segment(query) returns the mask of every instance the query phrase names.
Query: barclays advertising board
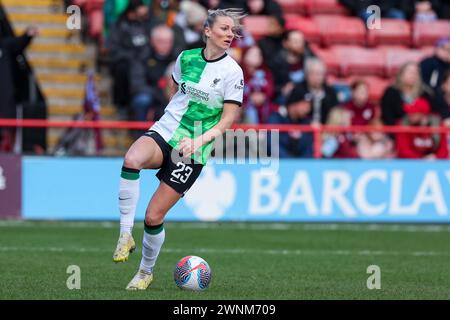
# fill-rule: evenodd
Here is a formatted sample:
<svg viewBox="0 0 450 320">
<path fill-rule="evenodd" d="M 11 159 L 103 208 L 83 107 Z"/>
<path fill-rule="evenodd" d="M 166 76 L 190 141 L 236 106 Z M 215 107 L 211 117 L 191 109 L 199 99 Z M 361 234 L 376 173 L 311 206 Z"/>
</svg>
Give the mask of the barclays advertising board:
<svg viewBox="0 0 450 320">
<path fill-rule="evenodd" d="M 450 222 L 450 161 L 421 161 L 405 160 L 383 161 L 341 160 L 281 160 L 275 168 L 258 164 L 212 164 L 205 167 L 200 177 L 188 193 L 169 213 L 166 220 L 187 221 L 276 221 L 345 222 Z M 23 162 L 23 217 L 29 219 L 42 219 L 117 220 L 119 216 L 117 195 L 122 158 L 64 158 L 24 157 Z M 142 221 L 146 206 L 158 183 L 154 170 L 144 170 L 141 175 L 141 194 L 136 217 Z"/>
</svg>

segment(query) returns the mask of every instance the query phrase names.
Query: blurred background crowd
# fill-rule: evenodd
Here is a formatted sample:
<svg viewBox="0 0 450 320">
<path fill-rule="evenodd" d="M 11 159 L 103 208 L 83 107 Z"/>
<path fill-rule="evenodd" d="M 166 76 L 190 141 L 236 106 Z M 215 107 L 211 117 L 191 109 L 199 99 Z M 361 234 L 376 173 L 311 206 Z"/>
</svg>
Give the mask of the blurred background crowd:
<svg viewBox="0 0 450 320">
<path fill-rule="evenodd" d="M 245 79 L 244 102 L 237 122 L 255 124 L 300 124 L 316 126 L 323 124 L 342 126 L 370 126 L 378 128 L 384 125 L 418 126 L 429 127 L 450 126 L 450 0 L 417 1 L 409 0 L 385 1 L 309 0 L 227 0 L 184 1 L 170 0 L 75 0 L 65 2 L 65 7 L 76 3 L 83 11 L 82 40 L 95 48 L 95 69 L 109 79 L 108 88 L 116 117 L 121 120 L 154 121 L 162 116 L 174 85 L 171 74 L 175 59 L 182 50 L 203 46 L 202 32 L 208 9 L 233 7 L 242 9 L 249 15 L 245 19 L 241 38 L 233 43 L 229 53 L 243 67 Z M 414 158 L 441 159 L 449 157 L 450 139 L 444 134 L 423 134 L 409 133 L 387 134 L 375 131 L 370 133 L 323 133 L 321 152 L 323 158 Z M 0 103 L 0 118 L 10 118 L 15 116 L 13 73 L 8 66 L 15 55 L 25 47 L 38 32 L 34 28 L 26 29 L 24 36 L 14 38 L 0 37 L 0 93 L 7 94 Z M 294 131 L 280 134 L 280 157 L 309 158 L 313 156 L 313 134 Z M 14 132 L 3 128 L 0 150 L 11 151 Z M 371 24 L 376 27 L 372 12 L 366 9 L 371 5 L 377 5 L 381 15 L 381 29 L 372 29 Z M 98 108 L 85 105 L 84 111 L 91 120 L 100 113 Z M 56 149 L 70 140 L 73 130 L 68 130 L 56 144 Z M 97 140 L 97 152 L 103 143 Z"/>
</svg>

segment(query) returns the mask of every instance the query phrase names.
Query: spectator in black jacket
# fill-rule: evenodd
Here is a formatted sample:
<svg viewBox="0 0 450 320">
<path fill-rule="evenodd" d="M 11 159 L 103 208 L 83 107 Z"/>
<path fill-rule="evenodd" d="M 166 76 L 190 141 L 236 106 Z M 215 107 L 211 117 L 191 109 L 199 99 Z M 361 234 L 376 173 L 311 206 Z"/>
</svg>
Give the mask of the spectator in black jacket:
<svg viewBox="0 0 450 320">
<path fill-rule="evenodd" d="M 421 82 L 418 63 L 412 62 L 408 62 L 401 67 L 396 77 L 395 84 L 387 88 L 381 100 L 381 117 L 385 125 L 396 125 L 400 119 L 404 117 L 405 113 L 405 106 L 418 103 L 418 100 L 424 100 L 429 106 L 432 112 L 438 114 L 445 119 L 445 112 L 440 105 L 436 103 L 432 90 Z"/>
<path fill-rule="evenodd" d="M 137 59 L 132 62 L 129 75 L 130 79 L 130 88 L 132 96 L 132 107 L 134 112 L 135 120 L 140 121 L 151 121 L 155 120 L 155 111 L 152 107 L 154 104 L 154 97 L 158 94 L 157 89 L 159 80 L 163 77 L 168 66 L 172 61 L 176 60 L 176 54 L 174 51 L 174 34 L 172 29 L 165 25 L 161 25 L 156 27 L 152 30 L 150 42 L 151 46 L 151 55 L 145 59 Z"/>
<path fill-rule="evenodd" d="M 39 32 L 36 27 L 28 27 L 23 35 L 19 37 L 2 37 L 0 33 L 0 96 L 0 118 L 16 118 L 16 107 L 14 81 L 13 72 L 14 60 L 30 43 L 33 37 L 37 36 Z M 11 151 L 14 138 L 13 137 L 13 130 L 5 128 L 1 130 L 0 145 L 0 151 Z"/>
<path fill-rule="evenodd" d="M 326 68 L 323 62 L 317 58 L 313 57 L 306 60 L 305 67 L 305 81 L 295 86 L 297 87 L 301 87 L 313 96 L 311 101 L 312 105 L 311 116 L 313 124 L 326 124 L 330 110 L 339 104 L 335 90 L 326 84 L 325 80 L 326 72 Z"/>
<path fill-rule="evenodd" d="M 109 37 L 106 40 L 106 46 L 110 56 L 111 62 L 111 71 L 114 82 L 113 87 L 113 99 L 114 103 L 119 109 L 122 115 L 127 112 L 127 108 L 130 98 L 128 75 L 132 61 L 136 59 L 142 59 L 150 55 L 149 46 L 150 25 L 148 19 L 148 7 L 140 0 L 130 0 L 128 7 L 111 29 Z"/>
<path fill-rule="evenodd" d="M 439 2 L 440 4 L 438 12 L 438 17 L 441 19 L 445 19 L 450 20 L 450 0 L 440 0 Z"/>
<path fill-rule="evenodd" d="M 288 30 L 282 34 L 282 46 L 274 51 L 269 48 L 265 48 L 265 60 L 271 71 L 274 77 L 276 102 L 279 104 L 284 104 L 287 96 L 289 95 L 295 85 L 304 81 L 304 63 L 307 58 L 314 56 L 305 40 L 303 33 L 297 30 Z"/>
<path fill-rule="evenodd" d="M 450 70 L 447 70 L 443 77 L 441 86 L 437 89 L 436 98 L 436 102 L 439 106 L 440 107 L 438 108 L 442 110 L 441 114 L 443 119 L 446 126 L 450 127 Z"/>
<path fill-rule="evenodd" d="M 311 125 L 311 119 L 310 115 L 311 109 L 311 94 L 301 87 L 296 87 L 290 94 L 287 100 L 286 107 L 281 107 L 278 112 L 273 112 L 269 118 L 268 123 L 273 124 L 288 124 Z M 272 157 L 277 155 L 281 158 L 312 158 L 313 154 L 313 135 L 309 132 L 303 132 L 291 131 L 289 132 L 284 132 L 279 134 L 279 140 L 276 145 L 272 145 L 272 137 L 270 132 L 268 136 L 268 143 L 269 153 Z"/>
<path fill-rule="evenodd" d="M 435 53 L 434 55 L 423 60 L 420 64 L 421 74 L 423 82 L 427 85 L 434 90 L 438 89 L 442 83 L 444 74 L 446 70 L 450 70 L 450 37 L 439 39 L 436 45 Z"/>
</svg>

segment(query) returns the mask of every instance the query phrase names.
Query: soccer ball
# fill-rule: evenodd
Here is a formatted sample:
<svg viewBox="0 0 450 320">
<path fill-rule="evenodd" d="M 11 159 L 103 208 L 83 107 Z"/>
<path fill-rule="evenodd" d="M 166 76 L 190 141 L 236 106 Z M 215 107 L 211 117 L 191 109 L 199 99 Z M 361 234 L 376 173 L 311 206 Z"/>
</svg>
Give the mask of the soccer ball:
<svg viewBox="0 0 450 320">
<path fill-rule="evenodd" d="M 197 256 L 187 256 L 178 261 L 176 265 L 174 273 L 174 279 L 176 284 L 179 288 L 197 291 L 205 290 L 209 286 L 211 279 L 211 270 L 207 262 L 203 259 Z"/>
</svg>

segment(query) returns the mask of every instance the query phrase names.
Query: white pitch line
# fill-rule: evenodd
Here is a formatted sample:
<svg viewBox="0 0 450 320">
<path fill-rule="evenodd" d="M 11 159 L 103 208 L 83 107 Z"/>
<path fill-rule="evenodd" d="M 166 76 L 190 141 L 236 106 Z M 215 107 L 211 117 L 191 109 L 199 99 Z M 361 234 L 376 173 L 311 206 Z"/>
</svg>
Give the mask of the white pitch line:
<svg viewBox="0 0 450 320">
<path fill-rule="evenodd" d="M 450 224 L 432 225 L 384 224 L 372 224 L 324 223 L 277 223 L 266 222 L 262 223 L 248 222 L 169 222 L 166 223 L 166 229 L 194 229 L 192 230 L 203 229 L 246 230 L 289 230 L 312 231 L 343 231 L 366 232 L 396 232 L 419 233 L 437 233 L 450 232 Z M 37 227 L 41 225 L 47 228 L 98 228 L 111 229 L 118 228 L 119 222 L 105 221 L 101 222 L 95 221 L 47 221 L 19 220 L 0 220 L 0 227 L 23 227 L 28 228 Z M 137 222 L 136 225 L 141 228 Z"/>
<path fill-rule="evenodd" d="M 199 222 L 197 223 L 178 223 L 170 225 L 170 227 L 181 229 L 233 229 L 266 230 L 290 230 L 313 231 L 337 231 L 376 232 L 409 232 L 413 233 L 422 232 L 450 232 L 450 225 L 416 225 L 386 224 L 353 224 L 323 223 L 269 223 L 244 223 L 240 222 L 232 223 L 211 223 Z"/>
<path fill-rule="evenodd" d="M 163 248 L 162 251 L 169 253 L 196 254 L 204 253 L 205 254 L 237 254 L 241 255 L 245 254 L 266 255 L 285 255 L 298 256 L 307 255 L 311 256 L 320 255 L 353 256 L 411 256 L 415 257 L 432 256 L 450 256 L 450 252 L 420 251 L 409 252 L 393 251 L 356 250 L 291 250 L 269 249 L 262 250 L 258 249 L 242 249 L 220 248 L 194 248 L 190 249 L 178 248 Z M 113 252 L 109 249 L 100 248 L 66 247 L 29 247 L 5 246 L 0 248 L 0 252 L 15 252 L 19 251 L 28 252 L 65 252 L 88 253 L 108 253 Z"/>
<path fill-rule="evenodd" d="M 60 221 L 50 220 L 46 221 L 42 220 L 37 221 L 29 220 L 0 220 L 0 227 L 17 227 L 32 228 L 41 226 L 48 227 L 58 228 L 62 227 L 67 228 L 103 228 L 107 229 L 112 228 L 118 228 L 120 222 L 104 221 L 94 221 L 90 222 L 86 221 Z"/>
</svg>

